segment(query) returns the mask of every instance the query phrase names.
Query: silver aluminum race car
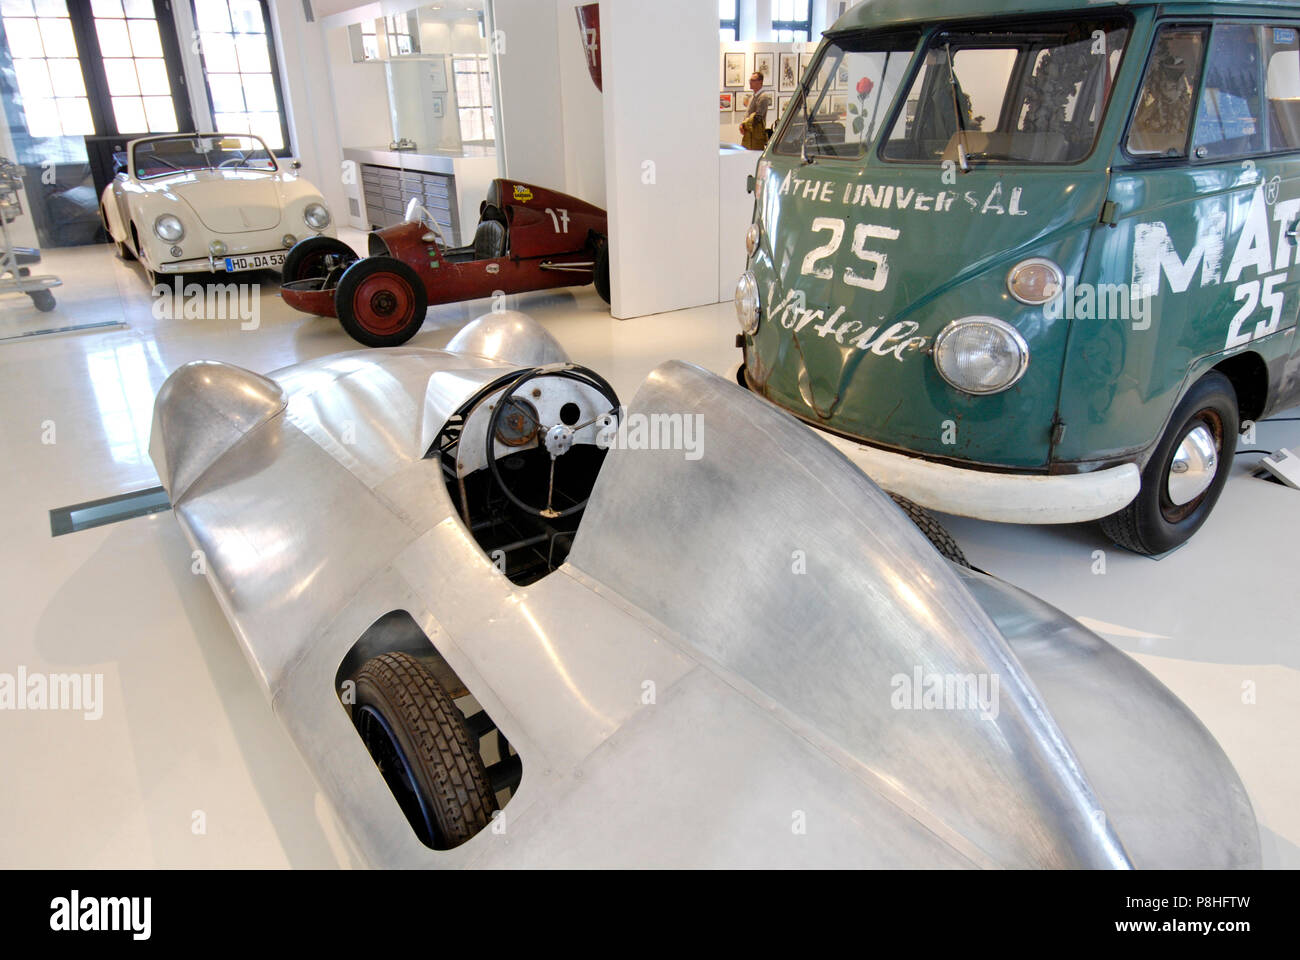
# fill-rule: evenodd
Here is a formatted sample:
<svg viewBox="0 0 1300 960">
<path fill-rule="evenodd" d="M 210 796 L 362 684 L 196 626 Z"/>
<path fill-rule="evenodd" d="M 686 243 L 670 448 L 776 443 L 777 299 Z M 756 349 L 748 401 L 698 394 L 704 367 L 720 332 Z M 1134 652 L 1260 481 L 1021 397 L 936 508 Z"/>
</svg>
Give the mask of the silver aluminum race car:
<svg viewBox="0 0 1300 960">
<path fill-rule="evenodd" d="M 655 369 L 626 410 L 600 375 L 570 363 L 558 343 L 529 317 L 499 312 L 472 322 L 443 351 L 406 348 L 343 354 L 261 375 L 218 362 L 188 363 L 170 376 L 157 397 L 150 451 L 186 536 L 206 557 L 208 579 L 273 706 L 332 804 L 360 863 L 387 866 L 1249 867 L 1259 865 L 1258 828 L 1243 785 L 1217 743 L 1191 712 L 1142 667 L 1070 618 L 1012 586 L 941 557 L 906 515 L 857 468 L 805 426 L 727 380 L 678 361 Z"/>
</svg>

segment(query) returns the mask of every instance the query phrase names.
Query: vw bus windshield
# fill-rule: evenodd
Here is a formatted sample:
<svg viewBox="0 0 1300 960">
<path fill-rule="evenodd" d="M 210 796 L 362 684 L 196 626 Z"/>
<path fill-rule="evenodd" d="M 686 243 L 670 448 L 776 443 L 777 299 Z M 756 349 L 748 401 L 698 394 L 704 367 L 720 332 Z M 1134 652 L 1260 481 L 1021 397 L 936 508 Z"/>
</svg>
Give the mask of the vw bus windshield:
<svg viewBox="0 0 1300 960">
<path fill-rule="evenodd" d="M 790 113 L 774 149 L 780 155 L 861 158 L 885 121 L 921 37 L 918 31 L 889 35 L 872 33 L 829 41 L 816 67 L 798 81 L 794 55 L 782 55 L 777 87 L 778 105 L 782 120 Z"/>
<path fill-rule="evenodd" d="M 1064 22 L 940 31 L 933 35 L 881 152 L 884 160 L 900 162 L 957 163 L 964 168 L 986 162 L 1053 164 L 1081 162 L 1093 150 L 1129 35 L 1128 20 L 1117 16 Z"/>
</svg>

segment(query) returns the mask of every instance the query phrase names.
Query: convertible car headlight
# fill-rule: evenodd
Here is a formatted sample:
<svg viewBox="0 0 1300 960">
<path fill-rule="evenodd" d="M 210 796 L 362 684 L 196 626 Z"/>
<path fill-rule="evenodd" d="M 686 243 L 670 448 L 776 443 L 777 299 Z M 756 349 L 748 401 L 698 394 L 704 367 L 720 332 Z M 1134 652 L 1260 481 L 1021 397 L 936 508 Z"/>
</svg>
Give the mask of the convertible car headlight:
<svg viewBox="0 0 1300 960">
<path fill-rule="evenodd" d="M 752 336 L 757 330 L 760 316 L 760 303 L 757 279 L 752 272 L 746 271 L 740 278 L 736 287 L 735 302 L 738 321 L 744 333 Z"/>
<path fill-rule="evenodd" d="M 323 204 L 315 202 L 307 205 L 304 211 L 304 220 L 309 227 L 315 230 L 321 230 L 328 226 L 331 218 L 328 210 Z"/>
<path fill-rule="evenodd" d="M 752 257 L 757 250 L 761 240 L 761 227 L 756 223 L 752 223 L 749 227 L 746 234 L 746 247 L 748 255 Z"/>
<path fill-rule="evenodd" d="M 156 218 L 153 227 L 155 234 L 161 239 L 170 243 L 175 243 L 184 237 L 184 227 L 178 218 L 170 214 L 164 214 Z"/>
<path fill-rule="evenodd" d="M 1022 377 L 1028 367 L 1029 353 L 1027 345 L 1017 330 L 1000 319 L 982 316 L 972 316 L 953 321 L 937 337 L 934 346 L 934 359 L 940 375 L 953 387 L 967 393 L 979 395 L 996 393 L 1008 389 Z"/>
<path fill-rule="evenodd" d="M 1064 282 L 1063 272 L 1057 264 L 1045 258 L 1031 258 L 1018 263 L 1008 274 L 1007 282 L 1008 290 L 1017 301 L 1029 305 L 1042 305 L 1055 300 L 1063 290 Z"/>
</svg>

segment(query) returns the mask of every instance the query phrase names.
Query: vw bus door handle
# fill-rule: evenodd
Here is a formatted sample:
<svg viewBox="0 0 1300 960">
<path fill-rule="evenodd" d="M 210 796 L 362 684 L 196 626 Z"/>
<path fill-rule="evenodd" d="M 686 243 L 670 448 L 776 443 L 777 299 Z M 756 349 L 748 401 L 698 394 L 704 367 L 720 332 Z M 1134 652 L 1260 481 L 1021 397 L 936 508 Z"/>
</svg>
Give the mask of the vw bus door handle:
<svg viewBox="0 0 1300 960">
<path fill-rule="evenodd" d="M 1284 234 L 1294 243 L 1297 241 L 1297 232 L 1300 231 L 1300 219 L 1297 219 Z"/>
</svg>

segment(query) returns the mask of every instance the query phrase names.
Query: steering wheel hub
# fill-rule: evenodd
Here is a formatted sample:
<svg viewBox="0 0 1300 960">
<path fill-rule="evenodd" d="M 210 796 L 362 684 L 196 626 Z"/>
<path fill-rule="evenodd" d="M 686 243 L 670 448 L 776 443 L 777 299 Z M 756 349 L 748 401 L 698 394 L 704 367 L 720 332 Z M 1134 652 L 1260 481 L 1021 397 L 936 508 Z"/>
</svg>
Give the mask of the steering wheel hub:
<svg viewBox="0 0 1300 960">
<path fill-rule="evenodd" d="M 549 429 L 546 434 L 544 443 L 547 451 L 553 459 L 566 453 L 573 446 L 574 432 L 572 428 L 563 424 L 557 424 Z"/>
</svg>

